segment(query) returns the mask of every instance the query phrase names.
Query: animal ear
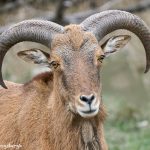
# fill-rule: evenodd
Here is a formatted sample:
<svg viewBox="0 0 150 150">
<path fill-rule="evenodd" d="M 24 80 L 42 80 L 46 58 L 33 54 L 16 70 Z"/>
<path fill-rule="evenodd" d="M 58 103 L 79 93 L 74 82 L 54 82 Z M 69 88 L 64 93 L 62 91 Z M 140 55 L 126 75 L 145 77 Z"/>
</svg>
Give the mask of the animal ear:
<svg viewBox="0 0 150 150">
<path fill-rule="evenodd" d="M 31 62 L 31 63 L 43 65 L 48 66 L 49 64 L 48 62 L 49 54 L 39 49 L 35 49 L 37 48 L 34 49 L 26 50 L 18 52 L 17 55 L 22 59 L 27 62 Z"/>
<path fill-rule="evenodd" d="M 110 55 L 110 54 L 120 50 L 122 48 L 130 41 L 131 37 L 132 36 L 126 35 L 118 35 L 120 36 L 116 36 L 112 37 L 109 39 L 101 46 L 103 50 L 105 55 L 107 56 Z"/>
</svg>

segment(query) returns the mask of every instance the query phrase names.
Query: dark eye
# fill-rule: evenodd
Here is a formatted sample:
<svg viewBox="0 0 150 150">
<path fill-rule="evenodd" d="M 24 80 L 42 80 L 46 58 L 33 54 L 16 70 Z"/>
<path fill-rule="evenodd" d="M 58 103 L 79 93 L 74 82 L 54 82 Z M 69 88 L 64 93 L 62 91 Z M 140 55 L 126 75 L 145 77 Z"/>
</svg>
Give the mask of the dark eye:
<svg viewBox="0 0 150 150">
<path fill-rule="evenodd" d="M 50 63 L 50 67 L 53 67 L 55 70 L 59 65 L 59 63 L 55 61 L 53 61 Z"/>
<path fill-rule="evenodd" d="M 98 62 L 99 60 L 102 64 L 104 57 L 105 59 L 105 55 L 102 55 L 98 57 Z"/>
</svg>

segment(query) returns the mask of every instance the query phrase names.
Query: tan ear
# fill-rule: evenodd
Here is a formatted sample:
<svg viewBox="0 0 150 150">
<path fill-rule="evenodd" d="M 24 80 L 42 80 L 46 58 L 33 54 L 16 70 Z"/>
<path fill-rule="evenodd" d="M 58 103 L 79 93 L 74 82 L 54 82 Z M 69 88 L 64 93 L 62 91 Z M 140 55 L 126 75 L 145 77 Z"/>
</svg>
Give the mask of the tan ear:
<svg viewBox="0 0 150 150">
<path fill-rule="evenodd" d="M 48 62 L 49 54 L 39 49 L 33 48 L 35 49 L 26 50 L 18 52 L 17 55 L 22 59 L 27 62 L 28 62 L 41 65 L 48 66 L 49 64 Z"/>
<path fill-rule="evenodd" d="M 116 36 L 112 37 L 109 39 L 101 46 L 103 50 L 105 55 L 107 56 L 110 55 L 110 54 L 120 50 L 121 49 L 130 41 L 131 37 L 132 36 L 126 35 L 118 35 L 120 36 Z"/>
</svg>

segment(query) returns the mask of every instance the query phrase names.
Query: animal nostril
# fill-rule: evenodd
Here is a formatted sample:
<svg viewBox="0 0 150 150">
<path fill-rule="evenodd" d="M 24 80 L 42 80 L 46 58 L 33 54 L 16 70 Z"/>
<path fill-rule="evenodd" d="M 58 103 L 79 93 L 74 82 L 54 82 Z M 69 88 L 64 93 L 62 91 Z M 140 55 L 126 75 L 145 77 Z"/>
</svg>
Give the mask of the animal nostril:
<svg viewBox="0 0 150 150">
<path fill-rule="evenodd" d="M 95 98 L 95 96 L 93 94 L 89 96 L 82 95 L 80 96 L 80 100 L 85 102 L 89 104 L 90 105 Z"/>
<path fill-rule="evenodd" d="M 91 100 L 94 100 L 95 98 L 95 96 L 93 94 L 91 97 Z"/>
<path fill-rule="evenodd" d="M 89 99 L 85 96 L 80 96 L 80 99 L 85 102 L 89 101 L 87 100 Z"/>
</svg>

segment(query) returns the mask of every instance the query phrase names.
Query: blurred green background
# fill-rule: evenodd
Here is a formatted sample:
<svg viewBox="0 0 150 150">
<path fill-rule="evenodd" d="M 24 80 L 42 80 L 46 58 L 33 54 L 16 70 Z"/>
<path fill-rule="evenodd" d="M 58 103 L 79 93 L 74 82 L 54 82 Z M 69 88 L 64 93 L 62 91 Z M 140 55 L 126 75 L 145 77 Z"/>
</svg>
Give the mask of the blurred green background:
<svg viewBox="0 0 150 150">
<path fill-rule="evenodd" d="M 105 124 L 105 134 L 110 150 L 150 150 L 150 73 L 144 74 L 145 62 L 145 54 L 144 49 L 138 38 L 134 35 L 126 31 L 118 31 L 113 33 L 113 35 L 120 34 L 131 34 L 132 39 L 128 45 L 121 51 L 105 59 L 101 73 L 103 86 L 103 100 L 107 110 L 108 114 Z M 141 17 L 148 25 L 150 28 L 150 0 L 61 0 L 57 1 L 53 0 L 0 0 L 0 33 L 2 32 L 12 24 L 25 19 L 38 18 L 55 21 L 61 24 L 75 23 L 79 23 L 85 18 L 94 13 L 109 9 L 120 9 L 129 11 Z M 15 82 L 22 83 L 29 81 L 32 77 L 41 72 L 47 70 L 46 68 L 41 68 L 35 65 L 28 64 L 17 58 L 16 53 L 19 51 L 31 48 L 40 48 L 46 51 L 49 50 L 45 47 L 36 43 L 24 42 L 13 47 L 11 51 L 8 52 L 3 65 L 3 75 L 6 80 L 10 80 Z"/>
</svg>

